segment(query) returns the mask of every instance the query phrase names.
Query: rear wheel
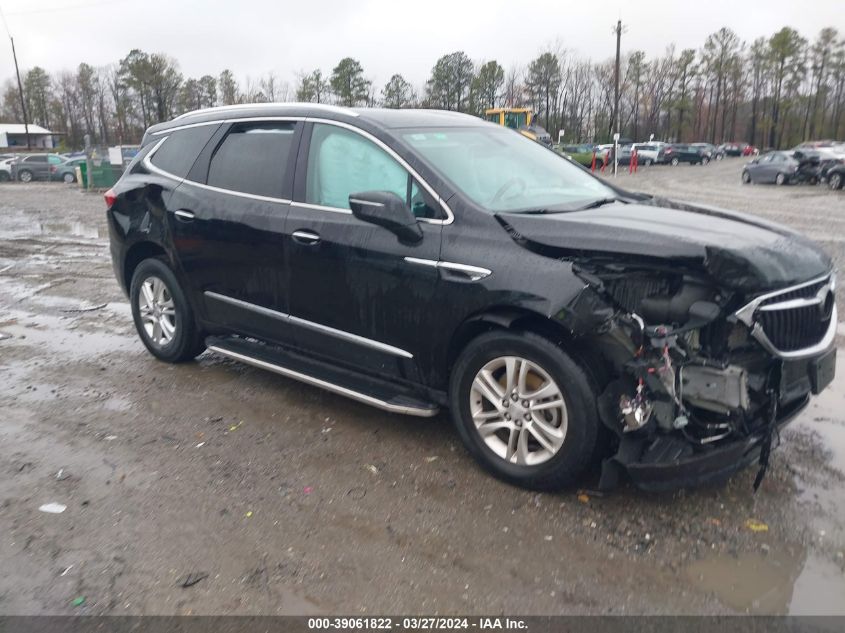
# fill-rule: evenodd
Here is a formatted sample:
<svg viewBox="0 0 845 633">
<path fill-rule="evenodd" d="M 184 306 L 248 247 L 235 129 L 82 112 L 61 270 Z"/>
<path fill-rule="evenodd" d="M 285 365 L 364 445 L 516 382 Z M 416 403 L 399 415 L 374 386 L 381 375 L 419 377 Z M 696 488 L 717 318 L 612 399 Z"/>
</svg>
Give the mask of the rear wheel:
<svg viewBox="0 0 845 633">
<path fill-rule="evenodd" d="M 553 342 L 533 334 L 496 331 L 482 335 L 470 343 L 455 363 L 450 384 L 450 404 L 454 422 L 467 449 L 492 474 L 513 484 L 534 489 L 556 489 L 573 483 L 589 464 L 598 442 L 598 420 L 595 401 L 596 397 L 583 370 Z"/>
<path fill-rule="evenodd" d="M 703 165 L 707 165 L 710 161 L 710 159 L 706 157 L 703 157 L 701 160 L 701 164 Z"/>
<path fill-rule="evenodd" d="M 140 338 L 149 351 L 158 359 L 173 363 L 185 361 L 192 359 L 204 351 L 205 347 L 196 323 L 192 309 L 173 272 L 161 259 L 147 259 L 140 263 L 133 274 L 130 290 L 130 297 L 133 319 Z"/>
<path fill-rule="evenodd" d="M 653 165 L 652 164 L 652 159 L 645 159 L 644 161 L 644 165 L 647 166 Z"/>
<path fill-rule="evenodd" d="M 779 186 L 786 184 L 787 180 L 787 179 L 786 175 L 782 173 L 778 173 L 775 180 L 775 184 Z"/>
<path fill-rule="evenodd" d="M 75 180 L 75 176 L 71 173 L 68 172 L 63 175 L 63 182 L 67 184 L 71 184 L 76 181 Z"/>
<path fill-rule="evenodd" d="M 678 158 L 677 157 L 673 157 L 670 162 L 671 165 L 673 166 L 677 166 L 679 163 L 680 162 Z"/>
<path fill-rule="evenodd" d="M 21 170 L 18 174 L 18 178 L 20 182 L 28 183 L 33 180 L 33 173 L 28 170 Z"/>
<path fill-rule="evenodd" d="M 837 190 L 841 188 L 843 183 L 843 178 L 842 174 L 836 173 L 829 176 L 828 185 L 831 190 Z"/>
<path fill-rule="evenodd" d="M 751 183 L 751 179 L 750 174 L 748 171 L 744 170 L 742 173 L 741 179 L 743 184 L 749 184 Z"/>
</svg>

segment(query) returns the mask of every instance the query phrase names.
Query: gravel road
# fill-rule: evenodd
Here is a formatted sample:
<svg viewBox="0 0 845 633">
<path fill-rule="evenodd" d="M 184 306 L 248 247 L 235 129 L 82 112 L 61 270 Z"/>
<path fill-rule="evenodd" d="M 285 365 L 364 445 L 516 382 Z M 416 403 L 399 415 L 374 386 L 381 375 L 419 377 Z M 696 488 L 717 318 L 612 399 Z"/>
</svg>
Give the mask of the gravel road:
<svg viewBox="0 0 845 633">
<path fill-rule="evenodd" d="M 102 198 L 63 184 L 0 184 L 0 570 L 0 614 L 282 614 L 301 613 L 577 614 L 845 613 L 845 365 L 834 384 L 785 432 L 760 492 L 752 494 L 753 469 L 736 475 L 726 486 L 654 496 L 627 487 L 606 496 L 594 493 L 594 473 L 578 488 L 545 495 L 512 488 L 483 474 L 465 453 L 446 415 L 426 420 L 396 416 L 206 353 L 197 362 L 173 367 L 154 361 L 135 337 L 126 301 L 112 276 Z M 795 227 L 822 243 L 840 265 L 845 261 L 845 195 L 820 188 L 743 186 L 739 179 L 742 160 L 729 160 L 703 167 L 656 167 L 618 176 L 624 187 L 756 213 Z M 67 507 L 57 515 L 38 510 L 50 502 Z"/>
</svg>

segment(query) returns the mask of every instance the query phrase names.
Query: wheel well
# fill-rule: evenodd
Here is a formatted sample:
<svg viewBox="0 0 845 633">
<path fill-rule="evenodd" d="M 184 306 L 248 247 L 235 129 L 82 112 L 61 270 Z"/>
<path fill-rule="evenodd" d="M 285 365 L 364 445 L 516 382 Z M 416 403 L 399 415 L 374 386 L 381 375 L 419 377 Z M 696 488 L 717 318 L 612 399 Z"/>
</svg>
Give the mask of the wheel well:
<svg viewBox="0 0 845 633">
<path fill-rule="evenodd" d="M 590 345 L 588 340 L 575 338 L 564 326 L 542 315 L 525 310 L 513 309 L 506 309 L 482 314 L 470 318 L 461 326 L 453 337 L 449 348 L 448 367 L 451 368 L 461 352 L 471 340 L 484 333 L 498 329 L 517 332 L 531 332 L 541 336 L 564 349 L 587 374 L 593 384 L 594 388 L 603 387 L 609 379 L 609 369 L 604 357 Z"/>
<path fill-rule="evenodd" d="M 125 258 L 123 272 L 125 287 L 128 293 L 132 279 L 135 270 L 140 263 L 147 259 L 167 255 L 161 246 L 151 242 L 141 242 L 133 245 L 129 250 Z"/>
</svg>

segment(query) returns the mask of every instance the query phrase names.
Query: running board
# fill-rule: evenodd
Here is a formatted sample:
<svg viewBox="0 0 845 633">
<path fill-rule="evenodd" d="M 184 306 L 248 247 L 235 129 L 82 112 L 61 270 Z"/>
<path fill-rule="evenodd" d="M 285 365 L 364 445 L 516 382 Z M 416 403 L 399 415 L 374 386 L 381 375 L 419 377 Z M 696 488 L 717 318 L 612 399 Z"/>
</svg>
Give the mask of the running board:
<svg viewBox="0 0 845 633">
<path fill-rule="evenodd" d="M 384 381 L 345 371 L 318 361 L 312 360 L 281 348 L 234 337 L 209 337 L 206 341 L 208 350 L 240 362 L 273 372 L 284 376 L 361 402 L 392 413 L 431 418 L 439 412 L 437 405 L 419 399 L 403 388 Z"/>
</svg>

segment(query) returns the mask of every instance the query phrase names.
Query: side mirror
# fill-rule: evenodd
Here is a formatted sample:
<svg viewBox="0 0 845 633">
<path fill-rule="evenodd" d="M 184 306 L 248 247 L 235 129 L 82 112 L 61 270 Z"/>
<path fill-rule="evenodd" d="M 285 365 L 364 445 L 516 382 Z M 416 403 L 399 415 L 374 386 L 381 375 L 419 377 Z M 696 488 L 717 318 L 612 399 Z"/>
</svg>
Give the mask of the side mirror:
<svg viewBox="0 0 845 633">
<path fill-rule="evenodd" d="M 382 191 L 368 191 L 349 195 L 349 204 L 353 214 L 358 219 L 386 228 L 397 235 L 403 242 L 417 242 L 421 240 L 423 235 L 416 218 L 405 202 L 394 193 Z"/>
</svg>

